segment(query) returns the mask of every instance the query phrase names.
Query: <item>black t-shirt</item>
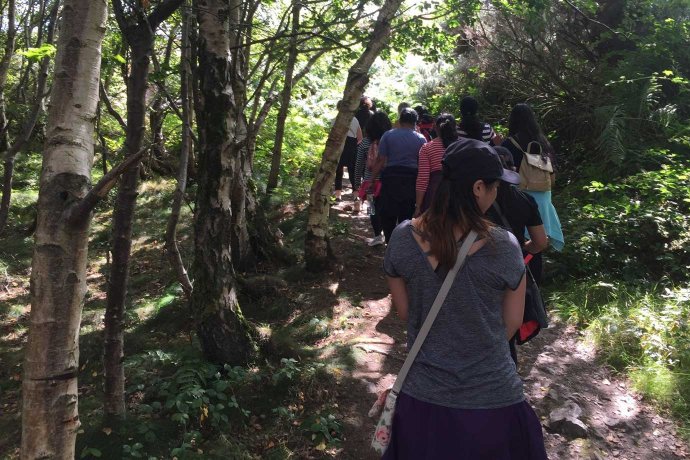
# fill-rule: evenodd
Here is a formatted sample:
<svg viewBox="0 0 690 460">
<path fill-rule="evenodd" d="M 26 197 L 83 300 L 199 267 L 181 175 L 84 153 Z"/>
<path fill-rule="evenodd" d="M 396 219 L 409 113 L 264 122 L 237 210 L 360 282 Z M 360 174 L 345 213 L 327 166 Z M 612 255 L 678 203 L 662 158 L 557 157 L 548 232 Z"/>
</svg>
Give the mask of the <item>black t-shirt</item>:
<svg viewBox="0 0 690 460">
<path fill-rule="evenodd" d="M 364 133 L 366 129 L 366 125 L 369 120 L 374 113 L 374 112 L 369 109 L 365 107 L 361 107 L 355 112 L 355 117 L 358 121 L 363 132 Z"/>
<path fill-rule="evenodd" d="M 496 200 L 503 214 L 510 225 L 510 230 L 516 237 L 522 248 L 525 242 L 525 231 L 526 227 L 538 226 L 543 224 L 536 201 L 530 196 L 524 193 L 514 186 L 502 182 L 499 187 Z M 492 206 L 487 212 L 487 217 L 494 223 L 502 227 L 504 226 L 503 221 Z"/>
</svg>

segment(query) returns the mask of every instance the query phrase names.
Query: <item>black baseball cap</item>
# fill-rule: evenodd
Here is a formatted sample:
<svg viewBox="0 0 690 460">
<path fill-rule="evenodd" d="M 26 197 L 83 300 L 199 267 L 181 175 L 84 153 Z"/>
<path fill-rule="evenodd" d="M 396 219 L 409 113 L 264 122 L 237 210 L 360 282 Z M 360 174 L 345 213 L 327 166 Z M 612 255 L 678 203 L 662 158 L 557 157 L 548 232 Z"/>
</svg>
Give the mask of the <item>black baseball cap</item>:
<svg viewBox="0 0 690 460">
<path fill-rule="evenodd" d="M 499 179 L 511 184 L 519 185 L 520 181 L 518 173 L 503 168 L 501 161 L 496 151 L 488 144 L 478 140 L 462 138 L 449 145 L 442 161 L 443 177 L 451 181 L 472 182 L 483 179 Z"/>
</svg>

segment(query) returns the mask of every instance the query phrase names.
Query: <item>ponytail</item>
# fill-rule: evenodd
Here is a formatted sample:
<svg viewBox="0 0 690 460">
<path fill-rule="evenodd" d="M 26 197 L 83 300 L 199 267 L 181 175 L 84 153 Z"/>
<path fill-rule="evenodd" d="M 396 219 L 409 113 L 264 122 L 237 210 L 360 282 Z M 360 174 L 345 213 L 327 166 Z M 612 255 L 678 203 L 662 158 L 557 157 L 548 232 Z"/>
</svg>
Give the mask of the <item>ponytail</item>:
<svg viewBox="0 0 690 460">
<path fill-rule="evenodd" d="M 437 117 L 435 122 L 439 136 L 443 144 L 444 148 L 446 148 L 452 143 L 456 141 L 458 137 L 457 126 L 454 117 L 450 114 L 446 113 L 442 113 Z"/>
</svg>

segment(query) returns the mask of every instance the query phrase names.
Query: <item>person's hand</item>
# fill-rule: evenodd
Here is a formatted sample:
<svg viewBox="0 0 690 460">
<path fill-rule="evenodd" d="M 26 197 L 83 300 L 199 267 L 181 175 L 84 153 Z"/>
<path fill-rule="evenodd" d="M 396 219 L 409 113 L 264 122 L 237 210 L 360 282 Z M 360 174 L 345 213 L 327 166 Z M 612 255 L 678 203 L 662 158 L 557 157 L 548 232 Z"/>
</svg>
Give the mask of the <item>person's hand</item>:
<svg viewBox="0 0 690 460">
<path fill-rule="evenodd" d="M 413 218 L 418 218 L 421 214 L 420 207 L 418 206 L 416 206 L 413 214 Z"/>
</svg>

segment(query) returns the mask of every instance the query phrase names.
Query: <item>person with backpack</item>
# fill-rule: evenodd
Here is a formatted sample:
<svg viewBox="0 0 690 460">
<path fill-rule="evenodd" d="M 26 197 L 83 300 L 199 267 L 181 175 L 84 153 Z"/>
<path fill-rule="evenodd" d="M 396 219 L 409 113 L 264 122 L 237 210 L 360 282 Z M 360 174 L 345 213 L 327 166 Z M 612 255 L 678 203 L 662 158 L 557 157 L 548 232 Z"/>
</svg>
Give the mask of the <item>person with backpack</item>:
<svg viewBox="0 0 690 460">
<path fill-rule="evenodd" d="M 496 198 L 498 183 L 505 173 L 495 151 L 487 144 L 477 140 L 459 139 L 448 147 L 442 166 L 442 179 L 430 208 L 420 217 L 402 223 L 393 231 L 384 259 L 384 269 L 395 309 L 400 317 L 407 322 L 407 345 L 413 359 L 409 368 L 406 363 L 400 374 L 405 378 L 393 387 L 397 396 L 391 430 L 374 436 L 387 444 L 382 459 L 444 459 L 542 460 L 547 458 L 540 421 L 525 398 L 522 381 L 510 356 L 507 339 L 514 335 L 522 320 L 525 295 L 525 269 L 520 247 L 515 237 L 504 229 L 492 225 L 484 216 Z"/>
<path fill-rule="evenodd" d="M 419 215 L 427 210 L 435 193 L 441 178 L 441 163 L 447 147 L 458 138 L 456 122 L 453 116 L 447 113 L 443 113 L 435 119 L 435 131 L 440 135 L 423 145 L 419 152 L 418 171 L 416 185 L 416 201 L 414 217 L 418 217 Z"/>
<path fill-rule="evenodd" d="M 411 218 L 414 213 L 416 196 L 415 192 L 419 150 L 425 142 L 425 137 L 416 131 L 417 113 L 413 109 L 407 108 L 400 113 L 400 128 L 395 128 L 382 135 L 378 147 L 378 155 L 376 163 L 372 169 L 373 178 L 381 171 L 381 188 L 376 211 L 379 213 L 386 242 L 388 242 L 394 229 L 399 223 Z M 371 192 L 374 186 L 369 186 Z"/>
<path fill-rule="evenodd" d="M 478 112 L 479 106 L 478 101 L 473 97 L 467 96 L 462 99 L 460 106 L 461 120 L 458 126 L 458 135 L 461 137 L 475 139 L 494 145 L 499 145 L 502 140 L 498 134 L 494 131 L 490 124 L 482 122 L 478 117 Z"/>
<path fill-rule="evenodd" d="M 375 190 L 380 187 L 380 176 L 372 177 L 372 170 L 376 165 L 378 158 L 378 145 L 383 134 L 392 129 L 392 124 L 387 114 L 382 111 L 376 111 L 369 120 L 365 128 L 366 135 L 358 147 L 355 171 L 355 183 L 361 183 L 359 198 L 363 201 L 367 199 L 366 192 L 370 184 L 374 184 L 374 193 L 372 193 L 374 208 L 369 210 L 369 214 L 374 236 L 366 241 L 369 246 L 375 246 L 384 244 L 383 230 L 379 214 L 376 211 L 376 204 L 378 201 L 378 195 Z"/>
<path fill-rule="evenodd" d="M 562 250 L 564 243 L 564 238 L 559 218 L 551 199 L 551 192 L 554 182 L 554 150 L 538 124 L 535 114 L 528 104 L 521 103 L 514 106 L 509 117 L 508 127 L 509 137 L 503 142 L 502 146 L 507 148 L 512 155 L 514 164 L 520 176 L 520 189 L 534 199 L 537 204 L 541 218 L 549 240 L 549 245 L 558 251 Z M 538 252 L 530 262 L 530 267 L 538 284 L 542 281 L 542 255 Z"/>
<path fill-rule="evenodd" d="M 494 147 L 505 169 L 514 173 L 508 174 L 500 181 L 496 200 L 487 213 L 487 217 L 496 225 L 500 226 L 514 235 L 522 249 L 523 256 L 530 254 L 534 255 L 539 254 L 548 247 L 548 240 L 536 201 L 531 197 L 517 188 L 520 182 L 520 177 L 515 171 L 512 156 L 509 150 L 501 146 Z M 517 366 L 518 362 L 516 344 L 516 338 L 514 335 L 509 341 L 511 356 Z M 529 239 L 525 238 L 527 233 Z"/>
</svg>

